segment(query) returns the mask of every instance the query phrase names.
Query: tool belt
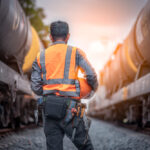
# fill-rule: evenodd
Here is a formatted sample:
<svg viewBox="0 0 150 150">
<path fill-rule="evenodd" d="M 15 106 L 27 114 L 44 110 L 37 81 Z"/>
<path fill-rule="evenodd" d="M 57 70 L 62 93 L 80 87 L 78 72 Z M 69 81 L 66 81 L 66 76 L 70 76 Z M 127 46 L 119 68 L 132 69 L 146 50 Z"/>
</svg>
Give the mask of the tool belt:
<svg viewBox="0 0 150 150">
<path fill-rule="evenodd" d="M 48 96 L 44 96 L 44 112 L 45 116 L 53 119 L 64 119 L 64 121 L 66 124 L 70 122 L 72 118 L 71 109 L 76 107 L 76 105 L 78 102 L 77 100 L 69 98 L 70 97 L 62 97 L 54 95 L 46 95 Z"/>
</svg>

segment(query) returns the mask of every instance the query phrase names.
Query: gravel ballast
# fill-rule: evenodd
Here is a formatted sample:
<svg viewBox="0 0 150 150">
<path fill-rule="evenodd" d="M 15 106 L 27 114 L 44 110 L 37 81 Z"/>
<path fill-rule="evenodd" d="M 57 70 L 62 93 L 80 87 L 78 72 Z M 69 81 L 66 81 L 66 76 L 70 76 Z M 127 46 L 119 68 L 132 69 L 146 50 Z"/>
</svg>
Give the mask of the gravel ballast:
<svg viewBox="0 0 150 150">
<path fill-rule="evenodd" d="M 128 129 L 121 128 L 105 122 L 97 120 L 93 120 L 92 123 L 89 133 L 93 143 L 95 150 L 150 150 L 150 136 L 135 132 Z M 46 142 L 42 127 L 37 127 L 39 128 L 29 129 L 25 129 L 22 131 L 16 132 L 3 138 L 0 139 L 0 150 L 46 150 Z M 67 137 L 65 137 L 64 140 L 64 150 L 77 150 L 75 147 Z"/>
</svg>

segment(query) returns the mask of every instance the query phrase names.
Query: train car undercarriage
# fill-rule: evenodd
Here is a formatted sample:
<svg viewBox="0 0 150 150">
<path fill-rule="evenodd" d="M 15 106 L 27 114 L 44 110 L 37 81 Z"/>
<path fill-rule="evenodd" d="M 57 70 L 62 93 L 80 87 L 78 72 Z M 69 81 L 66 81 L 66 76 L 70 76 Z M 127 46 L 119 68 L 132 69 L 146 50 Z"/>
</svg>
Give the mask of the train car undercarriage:
<svg viewBox="0 0 150 150">
<path fill-rule="evenodd" d="M 36 103 L 35 98 L 32 94 L 29 81 L 23 76 L 20 75 L 2 62 L 0 60 L 0 128 L 9 127 L 13 128 L 21 126 L 19 125 L 22 124 L 27 124 L 30 122 L 34 122 L 35 120 L 34 115 L 34 111 L 36 108 Z"/>
<path fill-rule="evenodd" d="M 104 100 L 106 101 L 99 106 L 99 103 L 98 105 L 95 97 L 93 100 L 89 105 L 89 115 L 93 117 L 96 117 L 102 119 L 111 121 L 115 121 L 132 124 L 136 124 L 140 127 L 150 127 L 150 86 L 149 88 L 150 82 L 150 74 L 147 74 L 147 75 L 139 79 L 133 83 L 129 84 L 128 86 L 124 87 L 117 92 L 112 95 L 110 99 Z M 97 101 L 101 101 L 101 99 L 97 98 L 100 99 Z"/>
</svg>

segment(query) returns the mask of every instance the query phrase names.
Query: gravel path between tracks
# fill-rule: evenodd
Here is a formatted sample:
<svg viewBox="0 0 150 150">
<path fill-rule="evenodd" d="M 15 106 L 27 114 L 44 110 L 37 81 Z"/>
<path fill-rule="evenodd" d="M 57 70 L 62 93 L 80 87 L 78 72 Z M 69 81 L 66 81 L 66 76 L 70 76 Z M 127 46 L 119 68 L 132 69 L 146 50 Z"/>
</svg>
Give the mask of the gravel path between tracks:
<svg viewBox="0 0 150 150">
<path fill-rule="evenodd" d="M 139 133 L 126 129 L 109 124 L 108 123 L 96 120 L 92 120 L 92 125 L 90 129 L 90 134 L 95 150 L 150 150 L 150 136 Z M 38 127 L 40 128 L 29 129 L 25 129 L 22 131 L 17 132 L 0 139 L 0 150 L 46 150 L 45 138 L 42 127 Z M 77 150 L 68 138 L 64 137 L 64 150 Z"/>
</svg>

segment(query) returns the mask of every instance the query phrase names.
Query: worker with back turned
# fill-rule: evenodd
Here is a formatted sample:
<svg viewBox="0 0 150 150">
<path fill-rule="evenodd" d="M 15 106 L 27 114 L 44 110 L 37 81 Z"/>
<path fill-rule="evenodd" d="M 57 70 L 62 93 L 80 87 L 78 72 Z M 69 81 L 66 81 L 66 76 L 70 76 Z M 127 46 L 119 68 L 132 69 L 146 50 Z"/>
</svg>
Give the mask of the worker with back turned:
<svg viewBox="0 0 150 150">
<path fill-rule="evenodd" d="M 52 43 L 50 47 L 43 51 L 38 54 L 36 59 L 33 64 L 32 68 L 31 81 L 31 87 L 34 92 L 38 95 L 42 95 L 44 103 L 44 119 L 45 117 L 44 126 L 44 130 L 46 138 L 47 148 L 49 150 L 63 150 L 63 138 L 65 134 L 70 138 L 76 147 L 80 150 L 92 150 L 94 149 L 89 136 L 86 131 L 85 124 L 83 119 L 83 115 L 85 107 L 80 101 L 81 98 L 84 98 L 89 96 L 91 92 L 96 91 L 98 85 L 96 73 L 88 61 L 83 51 L 75 47 L 67 45 L 70 36 L 67 22 L 57 21 L 50 24 L 50 36 Z M 78 78 L 78 71 L 81 70 L 85 75 L 85 79 Z"/>
</svg>

